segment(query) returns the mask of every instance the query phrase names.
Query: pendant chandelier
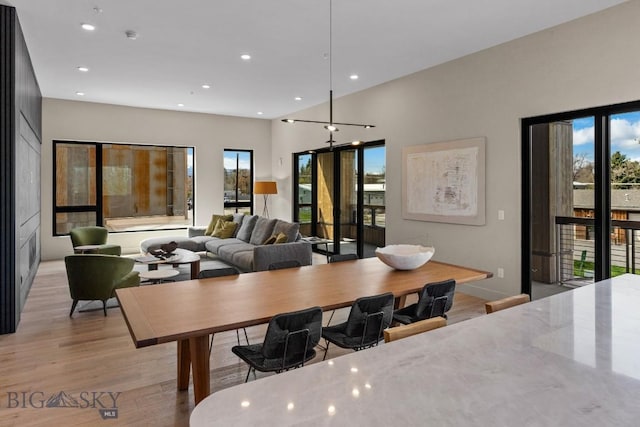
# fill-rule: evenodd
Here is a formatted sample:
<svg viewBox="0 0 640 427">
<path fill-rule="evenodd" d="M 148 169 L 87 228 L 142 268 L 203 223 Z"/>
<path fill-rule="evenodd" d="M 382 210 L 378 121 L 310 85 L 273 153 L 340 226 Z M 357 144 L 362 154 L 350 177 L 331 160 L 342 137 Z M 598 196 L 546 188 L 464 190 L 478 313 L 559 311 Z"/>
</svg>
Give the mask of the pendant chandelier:
<svg viewBox="0 0 640 427">
<path fill-rule="evenodd" d="M 328 56 L 329 62 L 329 121 L 310 120 L 302 119 L 294 119 L 288 118 L 282 119 L 282 122 L 291 123 L 301 122 L 302 123 L 311 123 L 322 124 L 329 132 L 329 140 L 325 142 L 328 143 L 331 149 L 333 149 L 333 144 L 336 142 L 333 137 L 333 133 L 339 131 L 338 126 L 352 126 L 361 127 L 367 129 L 375 127 L 374 125 L 370 124 L 347 123 L 341 122 L 333 122 L 333 101 L 332 78 L 332 0 L 329 0 L 329 52 Z"/>
</svg>

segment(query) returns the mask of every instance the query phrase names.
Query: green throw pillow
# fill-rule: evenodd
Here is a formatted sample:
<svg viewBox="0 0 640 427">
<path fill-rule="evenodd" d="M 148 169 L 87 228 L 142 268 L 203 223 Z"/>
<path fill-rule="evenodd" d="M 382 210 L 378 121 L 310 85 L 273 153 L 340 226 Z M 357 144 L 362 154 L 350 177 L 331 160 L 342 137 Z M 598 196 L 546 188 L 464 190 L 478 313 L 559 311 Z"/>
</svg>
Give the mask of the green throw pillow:
<svg viewBox="0 0 640 427">
<path fill-rule="evenodd" d="M 288 242 L 288 238 L 287 235 L 281 232 L 282 233 L 278 233 L 275 240 L 274 244 L 286 243 Z"/>
<path fill-rule="evenodd" d="M 274 244 L 276 240 L 276 236 L 274 235 L 272 235 L 261 244 L 266 245 Z"/>
<path fill-rule="evenodd" d="M 205 235 L 210 236 L 214 231 L 216 225 L 219 219 L 222 219 L 226 221 L 232 221 L 233 219 L 233 215 L 225 215 L 213 214 L 210 222 L 206 230 L 205 231 Z"/>
<path fill-rule="evenodd" d="M 216 224 L 216 225 L 212 234 L 211 233 L 212 237 L 217 237 L 223 239 L 230 238 L 234 236 L 238 224 L 234 222 L 230 221 L 226 221 L 220 218 Z"/>
</svg>

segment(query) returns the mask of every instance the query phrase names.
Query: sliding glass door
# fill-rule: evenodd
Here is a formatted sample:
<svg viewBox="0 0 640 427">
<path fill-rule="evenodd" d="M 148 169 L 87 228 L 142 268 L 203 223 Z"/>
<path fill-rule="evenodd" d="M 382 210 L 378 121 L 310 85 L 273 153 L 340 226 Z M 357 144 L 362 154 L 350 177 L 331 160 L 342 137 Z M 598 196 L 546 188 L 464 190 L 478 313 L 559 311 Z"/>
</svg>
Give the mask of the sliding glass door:
<svg viewBox="0 0 640 427">
<path fill-rule="evenodd" d="M 527 119 L 523 120 L 523 228 L 522 287 L 524 292 L 530 292 L 532 284 L 558 284 L 571 287 L 625 273 L 640 273 L 640 266 L 637 262 L 636 243 L 640 237 L 640 124 L 640 102 Z"/>
<path fill-rule="evenodd" d="M 301 234 L 308 236 L 315 236 L 330 242 L 318 246 L 316 250 L 325 251 L 329 254 L 340 253 L 354 253 L 361 257 L 373 257 L 376 246 L 384 246 L 385 214 L 385 166 L 385 148 L 382 142 L 364 144 L 360 146 L 348 146 L 294 154 L 294 220 L 301 223 Z"/>
</svg>

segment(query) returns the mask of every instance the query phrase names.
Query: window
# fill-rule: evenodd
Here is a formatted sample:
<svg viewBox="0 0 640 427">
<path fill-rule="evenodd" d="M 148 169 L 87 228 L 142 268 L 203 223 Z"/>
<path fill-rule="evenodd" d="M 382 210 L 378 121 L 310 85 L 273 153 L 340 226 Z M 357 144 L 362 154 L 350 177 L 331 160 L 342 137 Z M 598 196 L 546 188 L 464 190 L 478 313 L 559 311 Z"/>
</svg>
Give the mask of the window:
<svg viewBox="0 0 640 427">
<path fill-rule="evenodd" d="M 65 235 L 74 227 L 92 225 L 104 226 L 112 232 L 181 228 L 193 224 L 191 202 L 193 195 L 193 147 L 183 147 L 123 144 L 54 141 L 54 235 Z"/>
<path fill-rule="evenodd" d="M 224 209 L 225 213 L 253 213 L 253 150 L 236 150 L 224 149 Z"/>
</svg>

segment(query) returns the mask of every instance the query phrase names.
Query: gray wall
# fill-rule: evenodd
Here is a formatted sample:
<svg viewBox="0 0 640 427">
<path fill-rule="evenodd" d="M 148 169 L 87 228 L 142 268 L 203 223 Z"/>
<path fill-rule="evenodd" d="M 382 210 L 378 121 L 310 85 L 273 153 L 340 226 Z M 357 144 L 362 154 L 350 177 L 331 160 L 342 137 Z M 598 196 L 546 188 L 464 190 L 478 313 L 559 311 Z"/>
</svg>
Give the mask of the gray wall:
<svg viewBox="0 0 640 427">
<path fill-rule="evenodd" d="M 520 293 L 521 213 L 520 118 L 636 100 L 640 99 L 640 56 L 636 54 L 640 16 L 640 1 L 634 0 L 596 14 L 479 52 L 334 101 L 334 119 L 338 121 L 376 124 L 377 128 L 353 132 L 342 126 L 338 136 L 340 141 L 385 139 L 387 150 L 387 244 L 410 243 L 431 245 L 436 248 L 435 259 L 496 272 L 499 267 L 503 267 L 506 276 L 460 286 L 461 291 L 489 299 Z M 401 212 L 402 148 L 406 146 L 480 136 L 486 137 L 486 226 L 467 226 L 404 220 Z M 272 158 L 273 178 L 278 181 L 279 194 L 273 200 L 272 216 L 291 216 L 291 153 L 323 146 L 328 136 L 321 126 L 298 124 L 291 126 L 274 119 L 272 123 Z M 328 106 L 323 105 L 292 115 L 298 118 L 328 120 Z M 505 220 L 498 220 L 498 210 L 505 210 Z"/>
</svg>

